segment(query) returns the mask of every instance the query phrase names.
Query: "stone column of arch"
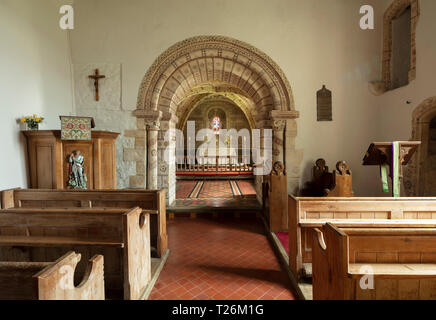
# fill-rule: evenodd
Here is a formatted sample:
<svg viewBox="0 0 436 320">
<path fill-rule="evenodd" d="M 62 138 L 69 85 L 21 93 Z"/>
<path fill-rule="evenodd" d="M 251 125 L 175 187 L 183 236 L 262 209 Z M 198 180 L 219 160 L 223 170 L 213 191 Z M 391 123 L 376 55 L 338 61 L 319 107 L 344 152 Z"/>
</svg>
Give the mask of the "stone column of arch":
<svg viewBox="0 0 436 320">
<path fill-rule="evenodd" d="M 147 189 L 158 189 L 158 133 L 160 129 L 160 123 L 162 116 L 162 112 L 157 110 L 149 110 L 147 111 L 134 112 L 136 117 L 144 119 L 144 123 L 146 131 L 146 137 L 147 141 L 146 145 L 147 157 L 147 168 L 146 172 L 147 176 L 147 186 L 146 184 Z"/>
<path fill-rule="evenodd" d="M 167 194 L 168 202 L 171 203 L 176 199 L 176 140 L 177 138 L 175 130 L 178 122 L 178 118 L 173 114 L 167 122 L 168 126 L 167 124 L 164 129 L 161 125 L 161 130 L 169 129 L 169 141 L 163 141 L 164 149 L 168 151 L 167 155 L 168 159 L 158 159 L 161 173 L 163 172 L 162 170 L 164 169 L 166 181 L 162 181 L 160 186 L 157 187 L 164 188 L 168 190 Z M 166 132 L 162 132 L 162 135 L 165 137 Z M 161 156 L 165 157 L 165 150 Z M 167 162 L 162 164 L 162 160 Z"/>
<path fill-rule="evenodd" d="M 273 164 L 278 161 L 279 161 L 284 164 L 284 132 L 286 124 L 286 120 L 274 120 L 273 123 L 273 149 L 272 153 L 273 157 L 272 162 Z"/>
<path fill-rule="evenodd" d="M 288 193 L 291 194 L 297 195 L 299 191 L 300 179 L 300 164 L 303 159 L 303 149 L 296 149 L 297 125 L 296 119 L 287 119 L 286 122 L 284 142 L 285 149 L 284 154 L 284 162 L 286 167 L 288 179 Z"/>
<path fill-rule="evenodd" d="M 148 160 L 147 181 L 147 189 L 154 190 L 158 189 L 158 132 L 160 128 L 160 122 L 155 120 L 153 121 L 146 121 L 147 136 L 148 148 L 147 153 L 148 151 Z"/>
<path fill-rule="evenodd" d="M 288 141 L 290 137 L 289 134 L 285 135 L 285 130 L 287 123 L 291 120 L 297 119 L 299 116 L 299 111 L 286 111 L 274 110 L 270 112 L 270 116 L 272 121 L 273 135 L 273 163 L 279 161 L 288 166 L 286 163 L 287 156 L 286 154 L 291 150 L 286 149 L 286 146 L 289 145 Z"/>
</svg>

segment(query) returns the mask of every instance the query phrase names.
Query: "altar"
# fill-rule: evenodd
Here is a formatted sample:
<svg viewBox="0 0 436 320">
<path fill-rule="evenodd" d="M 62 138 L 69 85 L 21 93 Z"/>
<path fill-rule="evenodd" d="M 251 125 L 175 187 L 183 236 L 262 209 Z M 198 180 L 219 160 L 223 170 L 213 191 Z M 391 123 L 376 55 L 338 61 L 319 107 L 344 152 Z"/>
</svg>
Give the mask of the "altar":
<svg viewBox="0 0 436 320">
<path fill-rule="evenodd" d="M 115 142 L 119 133 L 103 131 L 92 131 L 92 136 L 91 140 L 61 140 L 61 130 L 40 130 L 36 131 L 22 131 L 27 141 L 27 153 L 28 151 L 27 163 L 29 171 L 30 179 L 29 187 L 40 189 L 67 189 L 72 188 L 69 183 L 71 172 L 71 165 L 70 158 L 75 152 L 79 154 L 83 157 L 83 167 L 87 180 L 86 189 L 115 189 L 117 184 L 116 181 L 116 153 Z"/>
</svg>

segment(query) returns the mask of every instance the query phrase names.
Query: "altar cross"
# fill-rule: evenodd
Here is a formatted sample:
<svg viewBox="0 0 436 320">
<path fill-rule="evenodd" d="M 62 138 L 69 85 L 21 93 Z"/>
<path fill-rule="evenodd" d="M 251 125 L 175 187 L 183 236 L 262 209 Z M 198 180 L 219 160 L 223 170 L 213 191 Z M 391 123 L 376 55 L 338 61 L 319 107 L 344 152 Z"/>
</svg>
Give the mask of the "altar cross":
<svg viewBox="0 0 436 320">
<path fill-rule="evenodd" d="M 99 73 L 99 69 L 95 69 L 95 74 L 91 75 L 89 75 L 89 78 L 94 80 L 95 92 L 95 97 L 96 101 L 99 101 L 99 80 L 104 78 L 107 76 L 103 75 L 100 75 Z"/>
</svg>

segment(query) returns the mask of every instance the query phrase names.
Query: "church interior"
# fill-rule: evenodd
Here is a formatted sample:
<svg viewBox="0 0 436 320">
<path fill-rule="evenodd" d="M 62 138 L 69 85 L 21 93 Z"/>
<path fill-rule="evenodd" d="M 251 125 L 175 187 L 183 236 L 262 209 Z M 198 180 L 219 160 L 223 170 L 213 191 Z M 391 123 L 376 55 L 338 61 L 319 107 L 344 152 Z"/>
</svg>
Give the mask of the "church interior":
<svg viewBox="0 0 436 320">
<path fill-rule="evenodd" d="M 436 300 L 436 39 L 436 0 L 5 0 L 0 0 L 0 72 L 2 155 L 0 170 L 0 300 L 283 300 Z"/>
</svg>

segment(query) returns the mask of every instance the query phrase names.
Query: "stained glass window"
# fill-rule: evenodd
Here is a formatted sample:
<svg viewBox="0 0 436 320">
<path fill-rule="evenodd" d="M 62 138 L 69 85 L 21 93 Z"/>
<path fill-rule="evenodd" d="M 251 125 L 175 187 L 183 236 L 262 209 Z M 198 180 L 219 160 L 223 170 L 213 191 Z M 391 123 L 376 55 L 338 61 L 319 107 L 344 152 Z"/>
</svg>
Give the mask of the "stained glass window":
<svg viewBox="0 0 436 320">
<path fill-rule="evenodd" d="M 220 118 L 218 117 L 214 117 L 213 121 L 212 122 L 212 126 L 213 130 L 216 135 L 219 134 L 221 123 Z"/>
</svg>

